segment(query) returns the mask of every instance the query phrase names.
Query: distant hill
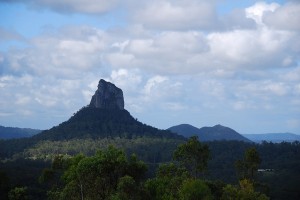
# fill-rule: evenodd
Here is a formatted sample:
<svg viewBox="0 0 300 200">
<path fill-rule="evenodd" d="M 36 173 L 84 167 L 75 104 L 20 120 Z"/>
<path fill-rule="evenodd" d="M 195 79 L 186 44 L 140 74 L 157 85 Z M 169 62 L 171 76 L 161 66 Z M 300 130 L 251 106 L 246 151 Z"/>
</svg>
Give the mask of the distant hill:
<svg viewBox="0 0 300 200">
<path fill-rule="evenodd" d="M 32 129 L 28 128 L 24 128 L 8 127 L 0 126 L 0 139 L 14 139 L 21 138 L 30 137 L 37 134 L 41 132 L 43 130 Z"/>
<path fill-rule="evenodd" d="M 216 125 L 212 127 L 207 127 L 197 128 L 191 125 L 187 124 L 180 124 L 182 125 L 173 126 L 166 130 L 168 130 L 186 137 L 190 137 L 194 135 L 197 135 L 201 141 L 205 141 L 224 140 L 234 140 L 247 142 L 251 142 L 252 141 L 248 139 L 243 136 L 234 130 L 230 128 L 220 125 Z"/>
<path fill-rule="evenodd" d="M 291 133 L 268 133 L 264 134 L 244 134 L 242 135 L 249 139 L 255 142 L 257 142 L 259 143 L 263 141 L 278 143 L 285 141 L 286 142 L 300 141 L 300 135 L 295 134 Z"/>
</svg>

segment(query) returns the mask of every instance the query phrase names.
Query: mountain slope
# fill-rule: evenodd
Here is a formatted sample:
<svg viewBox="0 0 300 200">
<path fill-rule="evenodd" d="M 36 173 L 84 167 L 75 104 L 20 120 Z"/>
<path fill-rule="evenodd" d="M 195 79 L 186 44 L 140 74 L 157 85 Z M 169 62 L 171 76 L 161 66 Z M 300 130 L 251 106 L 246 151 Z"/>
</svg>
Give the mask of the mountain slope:
<svg viewBox="0 0 300 200">
<path fill-rule="evenodd" d="M 42 140 L 63 140 L 92 138 L 92 139 L 105 138 L 124 138 L 128 139 L 140 137 L 161 138 L 183 139 L 183 137 L 169 131 L 164 130 L 160 130 L 156 128 L 146 125 L 140 122 L 133 118 L 127 110 L 111 109 L 104 109 L 92 107 L 85 107 L 80 110 L 73 116 L 67 121 L 62 123 L 59 125 L 41 133 L 33 137 L 33 139 Z"/>
<path fill-rule="evenodd" d="M 182 124 L 180 125 L 174 126 L 167 129 L 175 133 L 188 137 L 195 135 L 197 135 L 201 141 L 205 141 L 224 140 L 235 140 L 240 141 L 251 142 L 251 141 L 243 136 L 232 129 L 221 125 L 216 125 L 212 127 L 204 127 L 200 128 L 200 129 L 188 124 Z"/>
<path fill-rule="evenodd" d="M 287 142 L 300 141 L 300 135 L 289 133 L 268 133 L 264 134 L 244 134 L 245 137 L 253 141 L 258 142 L 266 141 L 269 142 L 274 142 L 276 143 L 285 141 Z"/>
<path fill-rule="evenodd" d="M 183 136 L 188 138 L 192 136 L 198 135 L 199 137 L 199 128 L 197 128 L 189 124 L 181 124 L 179 125 L 173 126 L 167 129 L 168 130 L 169 130 L 174 133 L 176 133 Z"/>
<path fill-rule="evenodd" d="M 19 138 L 30 137 L 37 134 L 41 132 L 41 130 L 27 128 L 23 128 L 9 127 L 0 126 L 0 139 L 14 139 Z"/>
</svg>

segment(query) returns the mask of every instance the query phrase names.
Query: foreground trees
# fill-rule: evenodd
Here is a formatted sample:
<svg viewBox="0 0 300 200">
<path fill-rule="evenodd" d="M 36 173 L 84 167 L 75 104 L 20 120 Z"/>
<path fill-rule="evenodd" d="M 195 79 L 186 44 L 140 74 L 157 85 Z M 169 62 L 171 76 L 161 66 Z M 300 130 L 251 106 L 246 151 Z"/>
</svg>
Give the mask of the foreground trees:
<svg viewBox="0 0 300 200">
<path fill-rule="evenodd" d="M 122 197 L 123 193 L 127 191 L 134 195 L 132 188 L 138 188 L 141 181 L 147 169 L 145 164 L 137 159 L 137 158 L 134 154 L 128 159 L 123 151 L 122 151 L 111 146 L 106 150 L 97 152 L 94 156 L 86 157 L 84 155 L 80 154 L 70 159 L 67 159 L 61 164 L 56 163 L 56 165 L 61 166 L 63 171 L 62 177 L 63 181 L 63 186 L 59 188 L 53 188 L 49 195 L 50 199 L 75 199 L 73 200 L 82 199 L 108 199 L 114 196 L 115 200 L 118 196 Z M 59 170 L 59 167 L 53 169 Z"/>
<path fill-rule="evenodd" d="M 205 173 L 199 172 L 200 178 L 210 189 L 214 199 L 220 199 L 223 195 L 226 184 L 230 184 L 235 190 L 240 191 L 241 187 L 238 181 L 236 170 L 234 164 L 237 159 L 244 161 L 246 150 L 250 148 L 255 147 L 262 161 L 258 168 L 265 169 L 271 169 L 271 171 L 261 172 L 254 173 L 254 191 L 260 191 L 275 200 L 284 199 L 294 200 L 299 199 L 300 161 L 300 142 L 289 143 L 285 142 L 277 144 L 264 142 L 261 144 L 255 144 L 236 141 L 215 141 L 206 143 L 209 147 L 209 152 L 211 156 Z M 8 200 L 8 193 L 12 194 L 17 192 L 16 188 L 28 188 L 25 192 L 29 199 L 47 199 L 47 190 L 48 192 L 48 197 L 61 193 L 67 183 L 61 179 L 68 166 L 69 160 L 74 158 L 72 154 L 63 153 L 59 156 L 47 157 L 49 160 L 54 158 L 51 168 L 51 162 L 39 159 L 35 160 L 29 159 L 3 160 L 0 163 L 0 200 Z M 161 173 L 156 172 L 159 166 L 167 165 L 171 164 L 186 171 L 186 176 L 181 178 L 184 180 L 194 177 L 188 176 L 190 172 L 176 160 L 171 160 L 172 157 L 171 152 L 175 151 L 177 146 L 185 142 L 179 143 L 175 141 L 163 140 L 158 146 L 156 142 L 142 138 L 136 139 L 140 141 L 137 145 L 136 140 L 130 142 L 132 148 L 128 150 L 125 145 L 118 145 L 121 139 L 109 140 L 106 139 L 102 142 L 113 144 L 117 147 L 123 149 L 126 153 L 126 159 L 129 160 L 132 153 L 136 153 L 139 159 L 143 160 L 146 164 L 148 168 L 146 174 L 147 180 L 143 179 L 134 190 L 141 194 L 139 196 L 146 200 L 145 193 L 155 194 L 147 191 L 146 184 L 148 180 L 158 179 L 158 173 L 161 177 L 168 172 L 164 169 Z M 81 150 L 93 144 L 93 148 L 107 151 L 108 145 L 100 145 L 91 141 L 77 140 L 76 145 L 71 141 L 68 145 L 77 150 L 74 154 L 82 151 L 85 158 L 95 156 L 94 151 L 85 152 Z M 178 177 L 176 174 L 169 177 L 169 181 L 162 182 L 160 188 L 170 188 L 165 190 L 157 190 L 162 191 L 160 194 L 169 194 L 169 191 L 176 191 L 177 199 L 180 199 L 178 192 L 182 187 L 183 181 L 179 182 L 175 182 Z M 122 189 L 120 182 L 121 178 L 114 192 L 114 198 L 120 197 L 129 189 Z M 44 176 L 40 177 L 41 184 L 37 181 L 43 170 Z M 159 188 L 152 185 L 152 189 Z M 174 183 L 167 187 L 169 182 Z M 53 144 L 49 143 L 49 149 L 51 145 L 55 147 Z M 131 183 L 125 178 L 127 184 Z M 256 183 L 266 183 L 259 185 Z M 242 176 L 238 177 L 242 180 Z"/>
<path fill-rule="evenodd" d="M 237 186 L 227 185 L 227 186 L 223 188 L 223 193 L 221 199 L 224 200 L 233 200 L 237 199 L 242 200 L 266 200 L 270 199 L 265 195 L 255 191 L 253 184 L 253 182 L 247 179 L 244 179 L 239 181 L 239 186 Z"/>
<path fill-rule="evenodd" d="M 180 199 L 182 200 L 213 199 L 212 193 L 208 185 L 202 180 L 198 178 L 199 173 L 206 169 L 209 157 L 209 151 L 208 146 L 200 143 L 197 137 L 191 137 L 186 143 L 179 145 L 177 149 L 174 152 L 174 162 L 167 164 L 162 164 L 158 169 L 156 177 L 152 179 L 147 180 L 145 184 L 145 189 L 148 193 L 148 198 L 156 200 L 175 200 Z"/>
<path fill-rule="evenodd" d="M 205 170 L 210 156 L 208 146 L 200 143 L 197 137 L 192 137 L 184 144 L 178 146 L 174 153 L 174 158 L 173 162 L 161 164 L 158 169 L 155 177 L 146 179 L 145 174 L 147 169 L 145 163 L 141 161 L 134 155 L 127 157 L 123 151 L 111 146 L 105 150 L 99 151 L 93 156 L 89 157 L 79 154 L 71 158 L 66 158 L 63 156 L 59 156 L 54 159 L 51 169 L 45 169 L 40 179 L 42 182 L 46 182 L 53 188 L 48 193 L 48 198 L 57 200 L 61 199 L 82 200 L 87 199 L 91 200 L 95 199 L 104 200 L 193 200 L 203 199 L 206 200 L 221 199 L 228 200 L 226 199 L 268 200 L 266 196 L 256 192 L 250 179 L 245 179 L 241 180 L 239 185 L 235 186 L 231 185 L 227 185 L 219 181 L 209 181 L 199 178 L 199 174 Z"/>
<path fill-rule="evenodd" d="M 174 155 L 174 159 L 177 161 L 190 172 L 193 177 L 197 178 L 199 175 L 199 173 L 203 172 L 207 167 L 208 161 L 210 157 L 210 153 L 209 150 L 208 145 L 200 143 L 197 136 L 193 136 L 184 144 L 179 145 L 177 149 L 175 150 Z"/>
<path fill-rule="evenodd" d="M 259 164 L 261 163 L 261 160 L 259 154 L 256 149 L 252 147 L 246 150 L 243 160 L 238 160 L 236 163 L 236 167 L 238 171 L 239 175 L 241 179 L 247 179 L 254 180 L 255 173 L 257 172 Z"/>
</svg>

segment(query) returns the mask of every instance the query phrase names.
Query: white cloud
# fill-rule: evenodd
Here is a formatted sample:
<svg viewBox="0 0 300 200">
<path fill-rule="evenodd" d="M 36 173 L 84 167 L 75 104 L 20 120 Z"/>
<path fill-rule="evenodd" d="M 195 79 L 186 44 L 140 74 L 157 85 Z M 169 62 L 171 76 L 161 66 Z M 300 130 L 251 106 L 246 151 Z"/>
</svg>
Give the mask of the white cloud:
<svg viewBox="0 0 300 200">
<path fill-rule="evenodd" d="M 168 78 L 167 77 L 159 76 L 155 76 L 149 79 L 144 87 L 143 93 L 145 94 L 146 98 L 154 98 L 155 96 L 159 96 L 163 95 L 159 93 L 157 94 L 154 93 L 154 92 L 159 90 L 157 89 L 161 89 L 160 87 L 162 83 L 168 80 Z"/>
<path fill-rule="evenodd" d="M 148 28 L 166 30 L 166 29 L 173 30 L 202 29 L 210 29 L 216 26 L 216 13 L 212 2 L 191 0 L 181 1 L 176 0 L 174 1 L 165 0 L 161 1 L 156 0 L 154 1 L 145 1 L 144 5 L 141 6 L 141 8 L 137 10 L 133 10 L 134 13 L 133 16 L 135 22 L 143 24 L 144 26 Z"/>
<path fill-rule="evenodd" d="M 240 96 L 244 96 L 240 94 L 245 94 L 245 98 L 261 100 L 271 101 L 275 100 L 272 98 L 277 98 L 281 96 L 285 96 L 291 93 L 291 87 L 285 83 L 266 80 L 262 80 L 264 81 L 249 81 L 241 82 L 236 91 L 238 91 L 236 95 Z"/>
<path fill-rule="evenodd" d="M 119 69 L 117 70 L 113 70 L 110 77 L 111 82 L 115 83 L 116 85 L 126 92 L 131 93 L 129 92 L 133 92 L 137 90 L 140 83 L 141 83 L 142 79 L 141 75 L 138 70 L 130 70 L 130 71 L 126 69 Z"/>
<path fill-rule="evenodd" d="M 129 104 L 128 108 L 136 112 L 139 112 L 151 109 L 154 107 L 159 108 L 159 107 L 164 108 L 165 106 L 169 108 L 174 110 L 175 108 L 179 109 L 184 107 L 179 102 L 175 102 L 180 98 L 182 98 L 183 91 L 182 90 L 182 83 L 176 80 L 170 79 L 166 76 L 154 75 L 147 79 L 144 75 L 142 81 L 139 77 L 139 81 L 136 86 L 134 94 L 133 90 L 129 96 L 128 100 L 124 100 Z"/>
<path fill-rule="evenodd" d="M 31 98 L 28 96 L 22 96 L 17 94 L 15 98 L 16 98 L 16 102 L 14 102 L 18 105 L 22 105 L 23 106 L 27 104 L 31 101 Z"/>
<path fill-rule="evenodd" d="M 288 72 L 284 72 L 280 74 L 280 78 L 285 82 L 300 82 L 300 66 L 299 66 L 295 68 L 287 71 Z"/>
<path fill-rule="evenodd" d="M 296 96 L 300 96 L 300 83 L 299 83 L 295 85 L 294 84 L 293 91 Z"/>
<path fill-rule="evenodd" d="M 108 1 L 104 0 L 68 0 L 60 1 L 62 0 L 33 0 L 27 1 L 13 0 L 10 2 L 19 2 L 27 4 L 32 8 L 37 9 L 48 9 L 61 13 L 72 13 L 77 12 L 89 14 L 102 14 L 107 12 L 111 10 L 117 6 L 120 2 L 119 0 L 112 0 Z"/>
<path fill-rule="evenodd" d="M 186 107 L 188 106 L 181 104 L 183 103 L 175 102 L 166 102 L 168 103 L 164 103 L 163 106 L 164 109 L 172 111 L 180 111 L 188 108 Z"/>
<path fill-rule="evenodd" d="M 260 29 L 258 30 L 238 30 L 221 33 L 212 33 L 208 36 L 212 57 L 215 58 L 214 62 L 215 62 L 223 67 L 236 68 L 246 69 L 265 68 L 277 68 L 295 65 L 298 58 L 298 50 L 289 48 L 296 42 L 299 36 L 288 32 L 272 31 L 268 29 Z"/>
<path fill-rule="evenodd" d="M 43 35 L 32 39 L 29 47 L 12 51 L 8 51 L 4 57 L 4 66 L 5 64 L 4 73 L 27 74 L 33 74 L 41 76 L 46 76 L 44 75 L 68 78 L 76 76 L 81 76 L 82 72 L 86 70 L 90 70 L 94 68 L 102 67 L 100 52 L 107 46 L 105 43 L 105 33 L 90 27 L 79 27 L 74 30 L 74 35 L 64 32 L 64 29 L 60 34 L 52 35 Z"/>
<path fill-rule="evenodd" d="M 279 8 L 272 12 L 266 12 L 262 19 L 265 24 L 273 28 L 278 29 L 286 30 L 299 31 L 300 29 L 300 22 L 299 24 L 300 18 L 300 5 L 299 1 L 294 3 L 289 3 L 285 5 L 279 7 Z"/>
<path fill-rule="evenodd" d="M 226 93 L 225 88 L 222 82 L 215 80 L 213 80 L 205 79 L 205 81 L 203 80 L 199 83 L 202 83 L 199 85 L 200 93 L 203 94 L 211 96 L 220 100 L 224 100 L 225 96 L 226 98 Z"/>
<path fill-rule="evenodd" d="M 139 39 L 130 41 L 125 49 L 126 52 L 130 52 L 138 57 L 144 57 L 155 56 L 159 59 L 172 59 L 170 58 L 182 59 L 186 58 L 189 54 L 200 53 L 207 50 L 207 46 L 206 43 L 205 38 L 202 33 L 196 32 L 175 32 L 170 31 L 166 32 L 163 32 L 155 37 L 147 39 Z"/>
<path fill-rule="evenodd" d="M 222 30 L 228 30 L 247 29 L 255 29 L 256 27 L 256 23 L 252 18 L 248 18 L 245 10 L 243 9 L 235 9 L 230 12 L 226 14 L 225 14 L 219 19 L 220 21 L 220 25 L 219 29 Z"/>
<path fill-rule="evenodd" d="M 242 110 L 249 109 L 253 109 L 256 107 L 249 102 L 245 101 L 238 101 L 233 103 L 233 108 L 236 110 Z"/>
<path fill-rule="evenodd" d="M 264 24 L 262 19 L 265 13 L 268 12 L 274 12 L 280 5 L 278 3 L 274 3 L 268 4 L 264 2 L 257 2 L 257 3 L 250 7 L 246 8 L 246 17 L 249 18 L 253 19 L 258 25 L 262 25 Z"/>
</svg>

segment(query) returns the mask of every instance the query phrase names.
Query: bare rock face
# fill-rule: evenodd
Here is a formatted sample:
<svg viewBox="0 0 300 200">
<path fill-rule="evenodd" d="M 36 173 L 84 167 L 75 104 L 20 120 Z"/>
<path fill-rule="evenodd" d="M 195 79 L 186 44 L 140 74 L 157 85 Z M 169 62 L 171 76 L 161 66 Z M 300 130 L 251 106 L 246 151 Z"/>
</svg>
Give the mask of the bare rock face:
<svg viewBox="0 0 300 200">
<path fill-rule="evenodd" d="M 117 87 L 113 84 L 102 79 L 101 79 L 98 84 L 98 88 L 93 96 L 89 105 L 90 107 L 94 107 L 104 109 L 117 109 L 124 110 L 124 102 L 123 93 L 121 89 Z"/>
</svg>

